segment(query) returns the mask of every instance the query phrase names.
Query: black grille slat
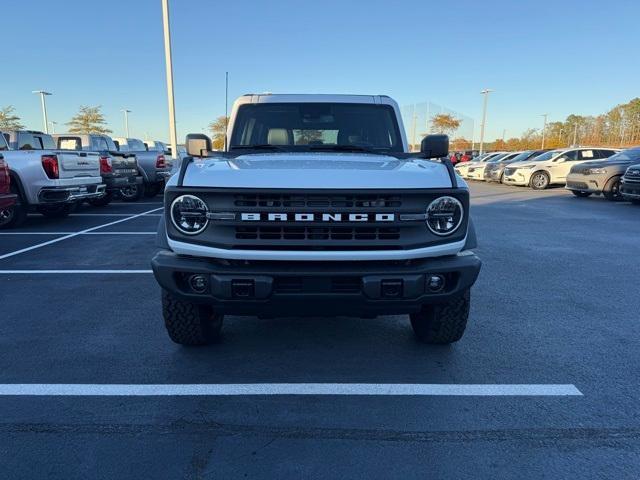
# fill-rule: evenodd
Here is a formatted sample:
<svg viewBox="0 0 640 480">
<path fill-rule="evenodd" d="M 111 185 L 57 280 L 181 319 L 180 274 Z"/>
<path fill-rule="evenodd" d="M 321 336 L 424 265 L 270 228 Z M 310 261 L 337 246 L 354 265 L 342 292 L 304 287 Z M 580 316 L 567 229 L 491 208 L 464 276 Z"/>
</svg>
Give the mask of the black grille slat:
<svg viewBox="0 0 640 480">
<path fill-rule="evenodd" d="M 280 195 L 239 194 L 241 195 L 235 195 L 234 205 L 238 207 L 262 207 L 275 208 L 279 207 L 294 208 L 381 208 L 398 208 L 402 206 L 402 201 L 400 196 L 394 195 L 348 195 L 332 196 L 306 195 L 302 196 Z"/>
<path fill-rule="evenodd" d="M 400 228 L 361 227 L 351 228 L 343 227 L 291 226 L 255 226 L 251 227 L 237 226 L 235 229 L 237 239 L 248 240 L 256 239 L 269 240 L 341 240 L 345 241 L 354 240 L 396 240 L 400 239 Z"/>
</svg>

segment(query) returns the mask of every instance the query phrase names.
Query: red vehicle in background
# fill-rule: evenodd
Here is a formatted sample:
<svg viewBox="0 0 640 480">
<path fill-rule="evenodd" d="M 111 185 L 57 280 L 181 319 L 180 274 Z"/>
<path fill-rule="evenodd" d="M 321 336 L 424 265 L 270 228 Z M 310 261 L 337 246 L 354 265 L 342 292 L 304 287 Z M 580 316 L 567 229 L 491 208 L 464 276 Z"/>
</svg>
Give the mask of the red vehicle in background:
<svg viewBox="0 0 640 480">
<path fill-rule="evenodd" d="M 12 220 L 14 215 L 14 204 L 15 206 L 17 196 L 11 192 L 9 170 L 8 166 L 0 152 L 0 228 L 5 225 L 9 224 Z"/>
<path fill-rule="evenodd" d="M 460 158 L 460 162 L 467 162 L 471 160 L 472 159 L 472 155 L 471 152 L 464 152 Z"/>
</svg>

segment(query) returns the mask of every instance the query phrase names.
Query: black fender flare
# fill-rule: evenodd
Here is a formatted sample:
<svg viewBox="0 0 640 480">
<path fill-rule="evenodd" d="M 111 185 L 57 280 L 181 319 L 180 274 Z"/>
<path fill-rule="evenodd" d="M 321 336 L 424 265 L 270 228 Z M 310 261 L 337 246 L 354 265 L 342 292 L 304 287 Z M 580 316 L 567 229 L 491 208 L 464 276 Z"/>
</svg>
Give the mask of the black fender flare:
<svg viewBox="0 0 640 480">
<path fill-rule="evenodd" d="M 155 241 L 157 247 L 162 249 L 171 250 L 168 243 L 166 229 L 165 216 L 163 215 L 160 220 L 157 231 L 156 236 L 156 243 Z"/>
<path fill-rule="evenodd" d="M 462 250 L 468 250 L 472 249 L 477 248 L 478 244 L 477 243 L 477 238 L 475 226 L 471 217 L 469 220 L 467 230 L 467 235 L 465 244 Z"/>
</svg>

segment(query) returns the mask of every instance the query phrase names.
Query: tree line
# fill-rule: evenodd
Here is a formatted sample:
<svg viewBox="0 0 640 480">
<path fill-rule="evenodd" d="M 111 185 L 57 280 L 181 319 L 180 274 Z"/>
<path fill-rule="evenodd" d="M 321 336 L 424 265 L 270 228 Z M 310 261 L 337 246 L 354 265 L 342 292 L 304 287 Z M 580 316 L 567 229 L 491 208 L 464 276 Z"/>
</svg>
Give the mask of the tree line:
<svg viewBox="0 0 640 480">
<path fill-rule="evenodd" d="M 113 132 L 107 126 L 107 122 L 101 110 L 101 106 L 88 106 L 82 105 L 79 109 L 78 113 L 72 117 L 70 121 L 65 124 L 68 126 L 68 133 L 81 134 L 109 134 Z M 21 123 L 21 118 L 17 115 L 14 106 L 11 105 L 0 108 L 0 130 L 10 131 L 13 130 L 21 130 L 26 127 Z"/>
<path fill-rule="evenodd" d="M 567 147 L 574 145 L 618 147 L 626 148 L 640 144 L 640 98 L 635 98 L 626 103 L 617 105 L 605 113 L 591 116 L 586 116 L 571 114 L 563 121 L 557 121 L 548 123 L 544 132 L 544 147 L 553 149 Z M 485 142 L 484 150 L 507 150 L 511 151 L 535 149 L 541 148 L 543 143 L 543 128 L 538 129 L 526 129 L 521 136 L 504 139 L 497 139 L 492 142 Z M 453 150 L 472 150 L 472 142 L 465 138 L 454 138 L 451 143 Z M 479 143 L 475 142 L 475 149 L 479 148 Z"/>
</svg>

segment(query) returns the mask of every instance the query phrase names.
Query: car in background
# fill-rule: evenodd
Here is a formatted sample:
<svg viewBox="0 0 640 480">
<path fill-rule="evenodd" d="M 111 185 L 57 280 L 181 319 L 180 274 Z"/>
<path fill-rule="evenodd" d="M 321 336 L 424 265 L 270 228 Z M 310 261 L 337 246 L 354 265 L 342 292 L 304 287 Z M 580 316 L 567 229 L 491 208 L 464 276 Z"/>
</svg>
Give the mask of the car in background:
<svg viewBox="0 0 640 480">
<path fill-rule="evenodd" d="M 640 162 L 640 147 L 625 150 L 617 153 L 604 160 L 600 160 L 585 162 L 572 167 L 567 178 L 566 188 L 578 197 L 587 197 L 593 194 L 597 195 L 602 194 L 607 200 L 614 201 L 618 201 L 624 199 L 620 190 L 622 182 L 622 177 L 630 166 Z"/>
<path fill-rule="evenodd" d="M 145 140 L 143 142 L 148 152 L 149 151 L 160 152 L 166 154 L 168 150 L 168 145 L 165 143 L 160 141 L 154 140 Z"/>
<path fill-rule="evenodd" d="M 568 174 L 573 166 L 584 162 L 608 158 L 620 150 L 601 148 L 579 147 L 575 148 L 559 149 L 546 152 L 534 158 L 530 161 L 521 162 L 507 166 L 504 171 L 504 179 L 502 183 L 520 186 L 528 186 L 535 190 L 543 190 L 548 188 L 552 185 L 565 185 Z"/>
<path fill-rule="evenodd" d="M 103 182 L 106 186 L 105 195 L 100 198 L 88 200 L 90 204 L 96 206 L 107 206 L 115 196 L 121 196 L 124 201 L 135 201 L 142 197 L 142 177 L 138 171 L 138 166 L 135 154 L 119 152 L 110 136 L 100 134 L 53 134 L 57 149 L 65 150 L 97 152 L 100 157 L 100 170 Z"/>
<path fill-rule="evenodd" d="M 620 192 L 623 198 L 624 199 L 633 203 L 633 204 L 640 205 L 640 163 L 628 167 L 622 179 L 620 187 Z"/>
<path fill-rule="evenodd" d="M 114 137 L 113 140 L 119 152 L 135 153 L 140 173 L 143 177 L 144 193 L 145 197 L 154 197 L 164 189 L 165 182 L 172 174 L 172 163 L 168 160 L 164 152 L 156 151 L 149 151 L 143 141 L 135 138 Z"/>
<path fill-rule="evenodd" d="M 529 150 L 521 152 L 516 152 L 497 161 L 493 161 L 488 163 L 484 171 L 484 180 L 488 182 L 494 182 L 503 183 L 503 176 L 506 166 L 517 162 L 530 160 L 547 151 L 548 150 Z"/>
<path fill-rule="evenodd" d="M 485 175 L 486 169 L 496 162 L 500 162 L 504 160 L 512 158 L 518 155 L 519 152 L 506 152 L 501 154 L 494 156 L 486 162 L 480 164 L 469 168 L 467 174 L 468 179 L 483 181 L 485 180 Z"/>
<path fill-rule="evenodd" d="M 56 149 L 55 142 L 51 136 L 38 131 L 19 130 L 2 132 L 0 142 L 11 148 L 2 153 L 9 166 L 11 182 L 18 196 L 10 226 L 17 226 L 26 218 L 28 210 L 34 210 L 47 217 L 58 218 L 67 216 L 79 202 L 99 198 L 105 194 L 105 188 L 100 173 L 99 155 L 94 152 L 78 152 Z"/>
<path fill-rule="evenodd" d="M 4 157 L 0 150 L 0 228 L 11 223 L 14 215 L 17 196 L 12 190 L 8 165 L 4 159 Z M 7 149 L 5 144 L 5 150 Z"/>
<path fill-rule="evenodd" d="M 467 178 L 469 168 L 479 165 L 488 161 L 496 156 L 506 152 L 493 152 L 491 153 L 486 153 L 469 162 L 459 163 L 455 165 L 455 172 L 463 178 Z"/>
</svg>

